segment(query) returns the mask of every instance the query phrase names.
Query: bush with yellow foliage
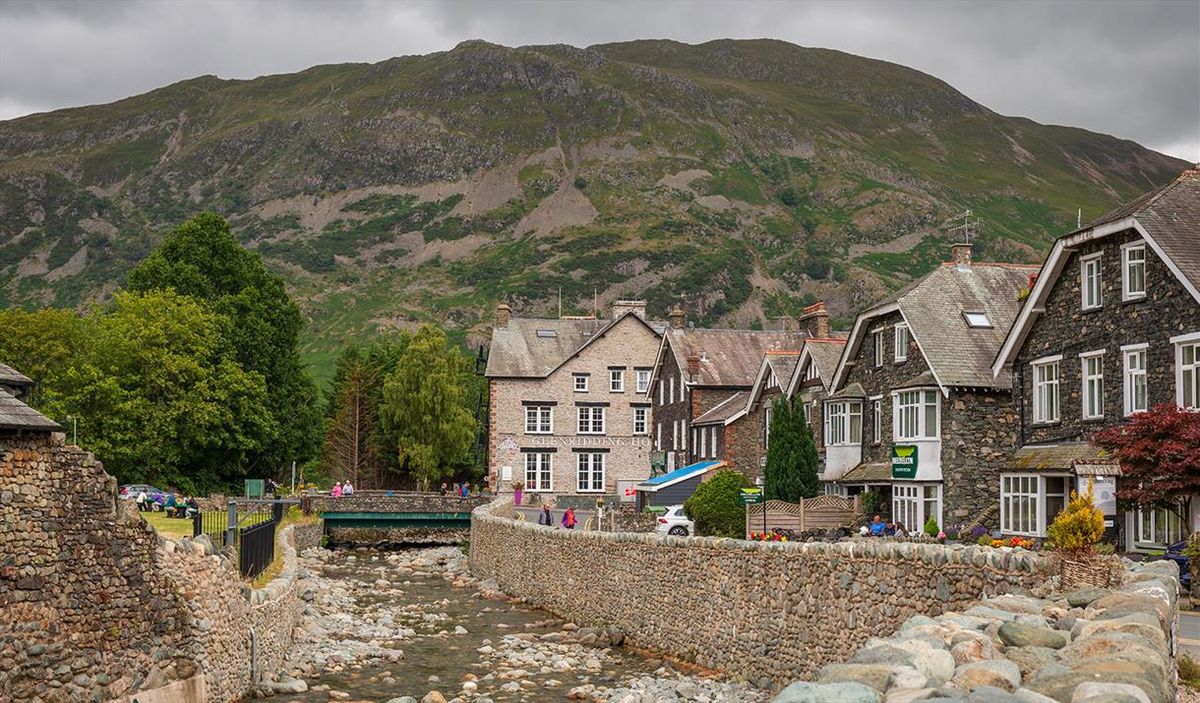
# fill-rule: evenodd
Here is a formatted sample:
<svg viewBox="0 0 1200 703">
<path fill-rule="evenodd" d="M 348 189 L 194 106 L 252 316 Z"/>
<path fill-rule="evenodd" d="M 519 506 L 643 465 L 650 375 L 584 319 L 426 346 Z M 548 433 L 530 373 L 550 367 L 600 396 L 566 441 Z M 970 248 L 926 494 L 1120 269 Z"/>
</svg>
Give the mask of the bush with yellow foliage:
<svg viewBox="0 0 1200 703">
<path fill-rule="evenodd" d="M 1069 504 L 1053 521 L 1047 530 L 1049 539 L 1055 549 L 1072 554 L 1081 555 L 1092 553 L 1097 542 L 1102 539 L 1104 531 L 1104 513 L 1094 505 L 1094 483 L 1089 480 L 1087 493 L 1083 494 L 1072 491 Z"/>
</svg>

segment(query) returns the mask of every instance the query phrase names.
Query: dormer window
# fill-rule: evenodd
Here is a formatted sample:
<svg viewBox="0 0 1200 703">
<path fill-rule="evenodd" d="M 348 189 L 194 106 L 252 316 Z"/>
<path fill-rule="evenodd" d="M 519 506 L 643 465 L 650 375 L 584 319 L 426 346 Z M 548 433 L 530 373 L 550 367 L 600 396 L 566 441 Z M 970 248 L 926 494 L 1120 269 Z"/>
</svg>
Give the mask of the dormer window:
<svg viewBox="0 0 1200 703">
<path fill-rule="evenodd" d="M 991 328 L 992 325 L 985 312 L 963 312 L 963 316 L 966 323 L 969 328 Z"/>
<path fill-rule="evenodd" d="M 1127 301 L 1140 299 L 1146 297 L 1146 252 L 1144 243 L 1140 242 L 1122 247 L 1122 298 Z"/>
<path fill-rule="evenodd" d="M 1101 255 L 1098 253 L 1081 259 L 1081 305 L 1083 310 L 1099 309 L 1102 305 Z"/>
</svg>

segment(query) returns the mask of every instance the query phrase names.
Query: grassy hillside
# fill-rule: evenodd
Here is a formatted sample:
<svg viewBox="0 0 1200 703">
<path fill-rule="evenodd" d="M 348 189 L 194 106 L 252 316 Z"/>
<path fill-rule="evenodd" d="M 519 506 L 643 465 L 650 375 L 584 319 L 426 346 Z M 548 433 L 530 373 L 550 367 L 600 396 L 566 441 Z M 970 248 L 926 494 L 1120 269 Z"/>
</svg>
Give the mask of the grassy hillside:
<svg viewBox="0 0 1200 703">
<path fill-rule="evenodd" d="M 345 339 L 431 320 L 477 341 L 501 297 L 525 314 L 556 312 L 559 292 L 568 311 L 581 312 L 619 296 L 645 296 L 656 314 L 679 301 L 701 322 L 765 326 L 821 297 L 842 318 L 945 258 L 949 227 L 965 207 L 984 221 L 976 255 L 991 259 L 1038 260 L 1054 236 L 1072 227 L 1079 207 L 1088 218 L 1172 178 L 1188 164 L 1112 137 L 997 115 L 933 77 L 893 64 L 779 42 L 723 40 L 694 46 L 665 41 L 644 41 L 580 48 L 562 46 L 510 48 L 470 41 L 446 53 L 314 68 L 298 73 L 235 82 L 204 76 L 111 104 L 59 111 L 0 123 L 0 304 L 76 306 L 107 296 L 171 225 L 202 209 L 229 216 L 243 240 L 285 275 L 310 320 L 305 349 L 320 373 L 327 373 L 331 353 Z"/>
</svg>

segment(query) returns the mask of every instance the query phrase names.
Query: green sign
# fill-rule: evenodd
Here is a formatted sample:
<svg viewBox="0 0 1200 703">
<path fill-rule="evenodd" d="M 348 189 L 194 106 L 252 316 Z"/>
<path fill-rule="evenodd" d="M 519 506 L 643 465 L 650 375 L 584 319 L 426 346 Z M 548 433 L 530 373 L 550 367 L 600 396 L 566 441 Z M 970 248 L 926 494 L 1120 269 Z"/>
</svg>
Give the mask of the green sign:
<svg viewBox="0 0 1200 703">
<path fill-rule="evenodd" d="M 918 462 L 918 449 L 916 445 L 893 445 L 891 457 L 891 472 L 893 478 L 902 479 L 912 479 L 916 477 Z"/>
<path fill-rule="evenodd" d="M 742 505 L 757 504 L 763 502 L 763 494 L 761 488 L 742 488 L 739 497 Z"/>
<path fill-rule="evenodd" d="M 651 473 L 651 477 L 657 476 L 665 473 L 666 459 L 666 452 L 661 450 L 652 450 L 650 453 Z"/>
</svg>

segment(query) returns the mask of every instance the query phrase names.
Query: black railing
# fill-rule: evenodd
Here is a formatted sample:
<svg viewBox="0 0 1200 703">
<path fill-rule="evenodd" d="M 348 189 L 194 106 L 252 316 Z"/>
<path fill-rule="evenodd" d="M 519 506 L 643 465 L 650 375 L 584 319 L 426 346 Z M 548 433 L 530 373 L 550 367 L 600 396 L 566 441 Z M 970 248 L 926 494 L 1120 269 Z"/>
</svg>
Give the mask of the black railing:
<svg viewBox="0 0 1200 703">
<path fill-rule="evenodd" d="M 238 548 L 240 573 L 245 578 L 253 578 L 258 576 L 274 559 L 276 528 L 279 522 L 273 519 L 247 527 L 239 529 L 239 543 Z"/>
</svg>

